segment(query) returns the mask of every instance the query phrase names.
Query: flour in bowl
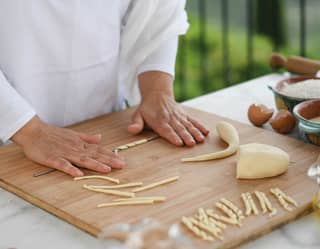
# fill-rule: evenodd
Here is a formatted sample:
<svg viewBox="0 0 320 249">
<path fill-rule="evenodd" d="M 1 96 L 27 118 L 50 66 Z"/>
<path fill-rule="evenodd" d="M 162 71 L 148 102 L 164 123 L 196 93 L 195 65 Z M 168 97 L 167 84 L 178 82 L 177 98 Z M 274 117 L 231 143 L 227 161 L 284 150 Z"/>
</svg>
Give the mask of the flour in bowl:
<svg viewBox="0 0 320 249">
<path fill-rule="evenodd" d="M 313 99 L 317 98 L 320 99 L 320 80 L 316 79 L 311 79 L 307 80 L 291 84 L 285 84 L 281 90 L 281 93 L 285 95 L 298 98 Z"/>
</svg>

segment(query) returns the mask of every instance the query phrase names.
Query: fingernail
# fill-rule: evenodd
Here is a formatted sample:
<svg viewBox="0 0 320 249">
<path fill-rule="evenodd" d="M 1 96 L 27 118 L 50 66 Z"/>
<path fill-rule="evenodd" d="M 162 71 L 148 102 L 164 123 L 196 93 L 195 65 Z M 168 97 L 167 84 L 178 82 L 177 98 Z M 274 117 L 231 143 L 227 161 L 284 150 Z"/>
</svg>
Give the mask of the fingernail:
<svg viewBox="0 0 320 249">
<path fill-rule="evenodd" d="M 119 161 L 118 165 L 119 165 L 120 168 L 124 168 L 125 166 L 125 162 L 123 161 Z"/>
<path fill-rule="evenodd" d="M 125 165 L 125 164 L 124 160 L 116 159 L 112 162 L 113 169 L 114 168 L 121 168 L 122 169 Z"/>
<path fill-rule="evenodd" d="M 73 176 L 75 177 L 79 177 L 84 176 L 84 173 L 82 171 L 76 170 L 73 172 Z"/>
<path fill-rule="evenodd" d="M 205 138 L 206 137 L 202 136 L 199 138 L 199 142 L 204 142 Z"/>
<path fill-rule="evenodd" d="M 187 145 L 190 147 L 192 147 L 196 145 L 196 143 L 193 139 L 193 141 L 190 141 Z"/>
<path fill-rule="evenodd" d="M 106 172 L 110 172 L 111 170 L 112 169 L 108 166 L 103 166 L 103 170 Z"/>
<path fill-rule="evenodd" d="M 98 139 L 100 142 L 102 138 L 102 135 L 101 134 L 97 134 L 93 136 L 97 137 L 95 138 Z"/>
</svg>

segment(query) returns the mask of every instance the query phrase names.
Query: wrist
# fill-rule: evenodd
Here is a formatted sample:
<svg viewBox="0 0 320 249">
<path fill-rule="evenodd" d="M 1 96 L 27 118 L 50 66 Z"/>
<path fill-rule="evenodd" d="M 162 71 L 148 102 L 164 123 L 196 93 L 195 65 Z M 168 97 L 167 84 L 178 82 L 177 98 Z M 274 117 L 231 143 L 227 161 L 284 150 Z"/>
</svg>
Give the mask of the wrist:
<svg viewBox="0 0 320 249">
<path fill-rule="evenodd" d="M 41 131 L 44 124 L 40 119 L 38 116 L 34 116 L 30 121 L 26 123 L 23 127 L 14 134 L 11 138 L 12 141 L 21 146 L 22 146 L 28 142 L 28 141 L 34 137 L 38 136 L 40 131 Z"/>
<path fill-rule="evenodd" d="M 146 93 L 147 94 L 141 95 L 142 101 L 147 98 L 158 98 L 156 99 L 163 98 L 169 98 L 173 100 L 175 99 L 173 93 L 169 91 L 163 90 L 162 90 L 153 89 L 149 91 Z"/>
<path fill-rule="evenodd" d="M 166 73 L 158 71 L 148 71 L 150 72 L 146 72 L 139 75 L 139 86 L 142 100 L 148 96 L 152 95 L 161 96 L 165 96 L 170 97 L 174 99 L 173 83 L 173 79 L 172 76 Z"/>
</svg>

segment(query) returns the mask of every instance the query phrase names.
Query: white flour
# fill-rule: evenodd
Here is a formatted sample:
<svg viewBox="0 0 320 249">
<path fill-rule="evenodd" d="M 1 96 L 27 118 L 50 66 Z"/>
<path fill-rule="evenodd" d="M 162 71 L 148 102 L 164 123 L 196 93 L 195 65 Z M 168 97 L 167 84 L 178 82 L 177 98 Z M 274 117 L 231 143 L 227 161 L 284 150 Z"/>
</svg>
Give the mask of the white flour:
<svg viewBox="0 0 320 249">
<path fill-rule="evenodd" d="M 281 89 L 281 93 L 288 96 L 299 98 L 307 98 L 305 99 L 314 98 L 320 98 L 320 80 L 312 79 L 308 80 L 307 80 L 292 84 L 287 84 Z"/>
</svg>

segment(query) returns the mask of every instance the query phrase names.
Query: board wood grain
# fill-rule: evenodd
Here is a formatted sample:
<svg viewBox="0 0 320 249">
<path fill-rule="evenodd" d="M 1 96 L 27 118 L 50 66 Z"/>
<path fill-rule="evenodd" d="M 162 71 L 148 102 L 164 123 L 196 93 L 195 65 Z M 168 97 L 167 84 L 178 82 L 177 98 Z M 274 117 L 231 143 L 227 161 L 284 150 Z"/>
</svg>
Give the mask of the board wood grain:
<svg viewBox="0 0 320 249">
<path fill-rule="evenodd" d="M 316 159 L 320 151 L 318 147 L 278 134 L 190 108 L 186 108 L 190 115 L 202 121 L 210 130 L 210 134 L 204 143 L 193 148 L 176 147 L 161 139 L 120 152 L 126 159 L 126 168 L 122 170 L 115 170 L 108 175 L 120 179 L 121 183 L 142 181 L 146 184 L 173 176 L 180 175 L 179 181 L 160 187 L 141 192 L 136 196 L 165 196 L 169 199 L 165 202 L 149 206 L 131 206 L 96 208 L 97 204 L 111 201 L 117 197 L 91 192 L 81 187 L 85 183 L 98 185 L 107 183 L 103 180 L 93 179 L 84 181 L 75 181 L 70 177 L 60 172 L 56 172 L 36 178 L 31 175 L 47 168 L 27 160 L 18 146 L 10 145 L 0 148 L 0 187 L 9 191 L 93 235 L 98 236 L 104 228 L 114 223 L 131 222 L 136 222 L 146 217 L 152 217 L 168 225 L 179 222 L 183 215 L 193 215 L 199 207 L 213 207 L 216 201 L 223 197 L 230 199 L 243 209 L 243 205 L 239 197 L 242 192 L 258 190 L 266 192 L 272 187 L 279 187 L 299 202 L 299 207 L 290 212 L 284 211 L 273 198 L 269 195 L 274 205 L 278 210 L 278 214 L 271 218 L 262 215 L 246 218 L 242 228 L 229 226 L 224 234 L 225 240 L 211 243 L 201 241 L 183 228 L 183 232 L 192 238 L 197 248 L 231 248 L 269 232 L 275 228 L 311 211 L 311 201 L 313 193 L 317 190 L 317 186 L 306 175 L 307 169 Z M 236 157 L 206 162 L 194 163 L 182 163 L 180 159 L 187 156 L 191 156 L 223 149 L 226 145 L 218 139 L 215 130 L 215 124 L 222 120 L 230 122 L 238 129 L 241 143 L 259 142 L 277 146 L 289 153 L 292 161 L 288 172 L 278 177 L 260 180 L 236 180 L 235 175 Z M 145 132 L 138 136 L 129 135 L 126 131 L 133 109 L 107 115 L 72 126 L 72 129 L 93 134 L 99 133 L 103 134 L 102 142 L 106 148 L 110 149 L 116 146 L 151 136 L 152 132 Z M 84 171 L 89 175 L 94 172 Z"/>
</svg>

